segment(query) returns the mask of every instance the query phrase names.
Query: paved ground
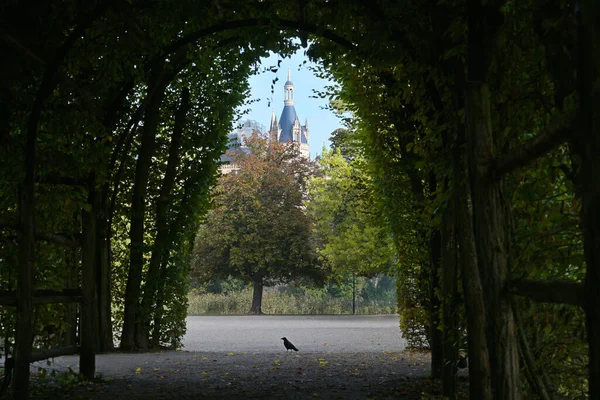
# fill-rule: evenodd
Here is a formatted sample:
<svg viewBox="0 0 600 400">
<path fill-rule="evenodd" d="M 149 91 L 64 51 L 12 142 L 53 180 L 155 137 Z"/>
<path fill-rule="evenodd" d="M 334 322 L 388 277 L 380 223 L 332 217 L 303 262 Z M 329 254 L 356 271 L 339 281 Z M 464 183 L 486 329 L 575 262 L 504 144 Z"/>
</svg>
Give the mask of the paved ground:
<svg viewBox="0 0 600 400">
<path fill-rule="evenodd" d="M 99 355 L 96 360 L 97 372 L 104 378 L 102 382 L 66 385 L 55 378 L 34 378 L 35 399 L 174 399 L 180 400 L 201 398 L 220 399 L 255 398 L 292 399 L 378 399 L 397 398 L 421 400 L 439 392 L 439 384 L 428 379 L 430 364 L 426 354 L 403 351 L 405 344 L 399 332 L 397 316 L 249 316 L 213 317 L 188 317 L 188 332 L 183 341 L 185 351 L 168 351 L 148 353 L 116 353 Z M 69 366 L 78 371 L 78 356 L 58 357 L 49 368 L 44 362 L 33 365 L 34 370 L 40 367 L 50 370 L 65 371 Z M 285 353 L 280 337 L 286 336 L 301 350 L 297 353 Z"/>
<path fill-rule="evenodd" d="M 263 352 L 279 352 L 283 347 L 281 337 L 286 337 L 304 353 L 323 352 L 327 353 L 344 352 L 364 352 L 403 351 L 406 345 L 400 334 L 398 315 L 374 316 L 266 316 L 195 316 L 187 318 L 187 333 L 183 340 L 184 350 L 193 351 L 242 351 L 253 352 L 259 350 Z"/>
</svg>

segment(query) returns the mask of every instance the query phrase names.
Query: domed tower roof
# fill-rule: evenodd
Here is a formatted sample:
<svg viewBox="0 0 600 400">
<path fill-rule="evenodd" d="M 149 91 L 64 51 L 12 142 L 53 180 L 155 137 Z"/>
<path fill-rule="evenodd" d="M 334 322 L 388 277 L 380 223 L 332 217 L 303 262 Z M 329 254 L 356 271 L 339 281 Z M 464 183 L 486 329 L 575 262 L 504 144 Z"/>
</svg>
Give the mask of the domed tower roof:
<svg viewBox="0 0 600 400">
<path fill-rule="evenodd" d="M 282 112 L 281 116 L 279 120 L 279 124 L 281 128 L 281 133 L 279 139 L 280 142 L 289 142 L 293 141 L 293 130 L 292 130 L 294 123 L 298 118 L 298 117 L 293 104 L 289 105 L 286 104 Z"/>
</svg>

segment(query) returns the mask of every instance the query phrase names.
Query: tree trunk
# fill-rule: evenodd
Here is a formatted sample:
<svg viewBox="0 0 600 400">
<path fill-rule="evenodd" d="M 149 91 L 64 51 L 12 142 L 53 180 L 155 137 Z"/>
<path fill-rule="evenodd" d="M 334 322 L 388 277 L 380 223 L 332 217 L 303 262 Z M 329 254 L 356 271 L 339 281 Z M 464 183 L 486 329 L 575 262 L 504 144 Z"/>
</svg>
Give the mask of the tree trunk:
<svg viewBox="0 0 600 400">
<path fill-rule="evenodd" d="M 474 234 L 485 303 L 487 336 L 492 376 L 492 385 L 496 399 L 517 400 L 521 398 L 520 389 L 518 348 L 514 320 L 507 288 L 510 280 L 510 269 L 508 263 L 508 249 L 509 243 L 501 181 L 491 181 L 487 179 L 489 166 L 494 154 L 494 140 L 491 127 L 490 96 L 488 86 L 481 82 L 468 82 L 466 97 L 467 147 L 473 198 Z"/>
<path fill-rule="evenodd" d="M 354 273 L 352 276 L 352 315 L 355 315 L 356 313 L 356 276 Z"/>
<path fill-rule="evenodd" d="M 152 308 L 155 303 L 157 289 L 161 283 L 161 263 L 170 246 L 169 235 L 168 216 L 171 193 L 175 183 L 182 137 L 185 125 L 185 119 L 189 106 L 189 90 L 185 87 L 182 92 L 180 108 L 176 111 L 174 129 L 169 150 L 167 165 L 157 205 L 156 218 L 156 234 L 151 259 L 149 264 L 140 312 L 138 319 L 137 338 L 137 346 L 145 349 L 149 344 L 152 315 Z"/>
<path fill-rule="evenodd" d="M 471 399 L 492 400 L 491 374 L 486 329 L 486 312 L 475 244 L 472 207 L 470 190 L 467 183 L 469 179 L 468 170 L 465 163 L 464 134 L 459 131 L 459 139 L 455 149 L 455 154 L 453 166 L 455 179 L 455 191 L 457 211 L 456 218 L 457 233 L 458 237 L 461 273 L 467 321 L 468 341 L 469 390 Z"/>
<path fill-rule="evenodd" d="M 113 340 L 112 323 L 112 319 L 111 280 L 110 247 L 110 227 L 108 225 L 107 207 L 103 200 L 98 206 L 98 217 L 96 220 L 96 261 L 97 283 L 98 307 L 99 346 L 98 351 L 103 352 L 112 350 L 114 346 Z"/>
<path fill-rule="evenodd" d="M 437 293 L 440 283 L 439 276 L 441 257 L 442 244 L 440 231 L 436 228 L 431 234 L 429 241 L 430 269 L 429 274 L 429 290 L 430 306 L 429 310 L 430 318 L 430 327 L 431 355 L 432 359 L 431 364 L 432 378 L 437 379 L 441 378 L 443 362 L 443 343 L 442 332 L 439 328 L 441 324 L 440 317 L 440 313 L 441 303 Z"/>
<path fill-rule="evenodd" d="M 34 219 L 34 206 L 33 171 L 31 171 L 31 181 L 27 179 L 19 194 L 20 233 L 19 242 L 19 267 L 17 293 L 16 328 L 15 337 L 14 394 L 15 398 L 29 399 L 30 358 L 32 351 L 34 312 L 33 304 L 34 282 L 35 266 L 34 262 L 35 252 Z"/>
<path fill-rule="evenodd" d="M 88 189 L 88 206 L 92 207 L 90 210 L 82 209 L 82 233 L 81 240 L 82 248 L 81 252 L 82 262 L 82 291 L 80 341 L 81 345 L 80 356 L 80 373 L 90 380 L 94 378 L 95 372 L 95 356 L 98 346 L 98 331 L 96 281 L 97 274 L 95 270 L 96 250 L 96 237 L 95 214 L 93 206 L 95 203 L 95 179 L 91 173 Z"/>
<path fill-rule="evenodd" d="M 25 178 L 19 194 L 19 217 L 20 221 L 19 238 L 19 270 L 18 274 L 15 347 L 14 388 L 15 398 L 29 398 L 29 360 L 32 350 L 34 321 L 33 295 L 35 288 L 35 195 L 34 181 L 36 158 L 36 147 L 38 127 L 45 99 L 51 92 L 53 88 L 51 79 L 58 65 L 53 65 L 47 69 L 35 99 L 29 119 L 25 147 Z"/>
<path fill-rule="evenodd" d="M 67 327 L 62 339 L 61 347 L 75 346 L 77 337 L 77 319 L 78 303 L 70 303 L 64 305 L 65 318 L 64 318 L 67 323 Z M 74 288 L 79 287 L 79 280 L 78 267 L 79 263 L 78 258 L 78 249 L 70 248 L 65 250 L 65 258 L 70 271 L 66 283 L 66 288 Z"/>
<path fill-rule="evenodd" d="M 125 350 L 133 350 L 135 346 L 135 330 L 138 313 L 138 309 L 141 292 L 142 272 L 144 261 L 143 253 L 144 247 L 144 223 L 147 186 L 152 159 L 155 149 L 155 137 L 159 121 L 160 107 L 164 93 L 165 83 L 157 84 L 158 77 L 162 70 L 162 65 L 157 71 L 153 71 L 148 88 L 148 95 L 156 91 L 146 108 L 141 145 L 138 155 L 134 183 L 131 210 L 130 241 L 130 264 L 125 294 L 124 315 L 121 343 L 121 348 Z"/>
<path fill-rule="evenodd" d="M 170 258 L 168 253 L 165 253 L 161 263 L 160 276 L 156 296 L 156 311 L 155 309 L 152 337 L 152 346 L 156 348 L 160 345 L 160 340 L 162 329 L 163 308 L 164 300 L 164 294 L 166 283 L 166 279 L 169 273 L 168 268 Z M 165 246 L 171 248 L 182 228 L 186 219 L 193 210 L 189 206 L 190 192 L 194 190 L 192 188 L 196 183 L 193 179 L 187 179 L 184 185 L 184 192 L 182 200 L 183 207 L 178 214 L 174 222 L 170 224 L 169 234 Z"/>
<path fill-rule="evenodd" d="M 164 302 L 164 291 L 166 283 L 167 270 L 168 264 L 168 258 L 169 257 L 165 256 L 162 261 L 159 283 L 156 294 L 156 304 L 154 316 L 154 321 L 151 342 L 151 346 L 154 348 L 158 348 L 160 345 L 160 341 L 162 329 L 163 306 Z"/>
<path fill-rule="evenodd" d="M 251 311 L 252 314 L 262 314 L 261 308 L 262 304 L 263 288 L 263 277 L 259 276 L 254 278 L 253 285 L 253 297 Z"/>
<path fill-rule="evenodd" d="M 502 180 L 489 178 L 489 171 L 496 152 L 495 148 L 490 105 L 490 92 L 486 80 L 496 41 L 495 37 L 502 24 L 502 15 L 497 3 L 486 2 L 485 7 L 482 0 L 469 0 L 467 4 L 468 34 L 468 81 L 465 92 L 466 143 L 473 211 L 473 231 L 485 304 L 486 330 L 492 377 L 492 385 L 494 398 L 506 400 L 517 400 L 521 398 L 520 389 L 518 347 L 510 298 L 507 290 L 510 276 L 509 257 L 509 234 L 506 223 L 505 206 L 502 190 Z"/>
<path fill-rule="evenodd" d="M 582 174 L 581 185 L 584 189 L 582 195 L 581 226 L 584 238 L 584 253 L 587 267 L 585 281 L 585 307 L 589 349 L 589 399 L 600 399 L 600 157 L 600 140 L 597 133 L 595 137 L 588 137 L 588 146 L 580 153 Z"/>
<path fill-rule="evenodd" d="M 514 297 L 512 305 L 518 332 L 519 348 L 523 362 L 526 367 L 524 370 L 531 389 L 540 400 L 554 400 L 554 395 L 551 387 L 546 384 L 549 380 L 546 373 L 542 368 L 538 368 L 532 355 L 528 341 L 524 331 L 522 328 L 522 321 L 520 318 L 519 311 Z"/>
<path fill-rule="evenodd" d="M 442 216 L 441 238 L 442 246 L 442 275 L 441 280 L 442 298 L 443 346 L 442 389 L 442 393 L 445 397 L 452 398 L 456 398 L 456 380 L 459 336 L 457 326 L 457 310 L 458 304 L 456 299 L 457 289 L 457 274 L 455 228 L 455 218 L 454 201 L 452 198 Z"/>
<path fill-rule="evenodd" d="M 580 78 L 580 101 L 579 128 L 575 136 L 574 148 L 580 163 L 578 171 L 577 182 L 581 195 L 581 225 L 584 241 L 584 254 L 587 268 L 584 282 L 585 288 L 585 309 L 589 349 L 589 399 L 600 399 L 600 157 L 600 140 L 598 106 L 599 92 L 597 84 L 600 66 L 597 56 L 600 45 L 598 44 L 600 33 L 596 31 L 600 8 L 595 1 L 580 1 L 581 9 L 578 16 L 578 66 Z"/>
</svg>

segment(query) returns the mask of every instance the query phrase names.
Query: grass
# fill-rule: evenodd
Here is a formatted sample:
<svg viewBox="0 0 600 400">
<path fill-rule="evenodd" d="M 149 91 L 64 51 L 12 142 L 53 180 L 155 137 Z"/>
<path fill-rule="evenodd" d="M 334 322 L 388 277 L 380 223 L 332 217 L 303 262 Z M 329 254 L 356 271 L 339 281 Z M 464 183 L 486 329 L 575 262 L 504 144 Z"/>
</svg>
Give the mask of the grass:
<svg viewBox="0 0 600 400">
<path fill-rule="evenodd" d="M 265 289 L 262 302 L 262 312 L 266 314 L 296 314 L 300 315 L 313 314 L 352 314 L 352 296 L 334 296 L 322 290 L 314 289 L 306 289 L 301 293 L 293 293 L 272 289 Z M 232 291 L 226 294 L 219 294 L 209 293 L 192 290 L 188 296 L 189 302 L 188 315 L 233 315 L 248 314 L 252 303 L 252 288 L 246 288 L 238 291 Z M 392 314 L 397 312 L 395 296 L 381 296 L 385 298 L 370 301 L 357 296 L 356 303 L 356 314 Z"/>
</svg>

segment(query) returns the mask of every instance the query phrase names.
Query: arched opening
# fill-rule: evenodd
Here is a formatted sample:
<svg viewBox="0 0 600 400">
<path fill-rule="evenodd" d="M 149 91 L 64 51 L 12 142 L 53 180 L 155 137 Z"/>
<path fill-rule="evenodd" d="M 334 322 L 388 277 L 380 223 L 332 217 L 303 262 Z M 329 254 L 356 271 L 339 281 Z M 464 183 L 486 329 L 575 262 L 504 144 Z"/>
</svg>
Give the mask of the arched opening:
<svg viewBox="0 0 600 400">
<path fill-rule="evenodd" d="M 54 290 L 51 302 L 83 299 L 80 314 L 82 372 L 93 377 L 95 351 L 112 346 L 112 310 L 111 285 L 115 285 L 115 251 L 127 254 L 126 276 L 118 281 L 124 286 L 122 348 L 144 347 L 152 337 L 149 328 L 161 326 L 164 309 L 177 314 L 177 279 L 165 283 L 180 272 L 172 261 L 189 247 L 197 218 L 209 204 L 207 194 L 231 114 L 231 108 L 243 94 L 243 87 L 233 85 L 266 50 L 289 51 L 293 35 L 307 45 L 307 35 L 316 37 L 312 53 L 344 86 L 339 96 L 360 118 L 375 177 L 379 180 L 383 205 L 396 234 L 406 233 L 397 200 L 410 193 L 414 243 L 398 256 L 431 260 L 403 289 L 420 291 L 421 309 L 431 328 L 433 376 L 444 376 L 444 390 L 453 394 L 458 327 L 454 311 L 460 275 L 467 324 L 472 398 L 521 398 L 521 380 L 541 398 L 561 390 L 560 371 L 548 380 L 540 362 L 533 357 L 526 341 L 558 326 L 587 332 L 587 340 L 560 349 L 581 354 L 577 365 L 589 364 L 589 394 L 594 399 L 600 391 L 598 343 L 598 227 L 597 140 L 595 112 L 597 61 L 585 55 L 596 54 L 593 23 L 563 5 L 468 4 L 416 5 L 310 2 L 291 9 L 274 1 L 230 8 L 217 1 L 212 4 L 94 4 L 58 10 L 46 5 L 24 10 L 21 5 L 8 5 L 3 17 L 13 19 L 2 37 L 2 52 L 18 62 L 3 66 L 2 94 L 3 190 L 6 216 L 3 220 L 3 260 L 7 260 L 5 305 L 18 307 L 8 318 L 9 336 L 15 337 L 15 386 L 17 395 L 27 396 L 36 304 L 50 302 L 48 294 L 34 289 Z M 546 328 L 526 331 L 519 312 L 534 322 L 536 318 L 515 296 L 584 308 L 585 316 L 564 306 L 549 306 Z M 196 107 L 194 124 L 204 135 L 184 135 L 179 122 L 187 107 Z M 543 261 L 540 236 L 562 249 Z M 549 219 L 565 230 L 544 232 L 541 222 Z M 55 292 L 67 287 L 70 280 L 81 286 L 81 293 Z M 533 256 L 517 238 L 535 238 Z M 537 266 L 559 260 L 548 275 Z M 596 5 L 585 3 L 585 15 L 597 15 Z M 525 166 L 532 166 L 533 179 L 519 175 Z M 564 324 L 556 315 L 573 313 Z M 175 323 L 168 328 L 175 333 L 182 325 Z M 587 378 L 577 375 L 578 388 Z M 182 74 L 195 77 L 193 86 Z M 57 251 L 51 244 L 68 245 Z"/>
</svg>

